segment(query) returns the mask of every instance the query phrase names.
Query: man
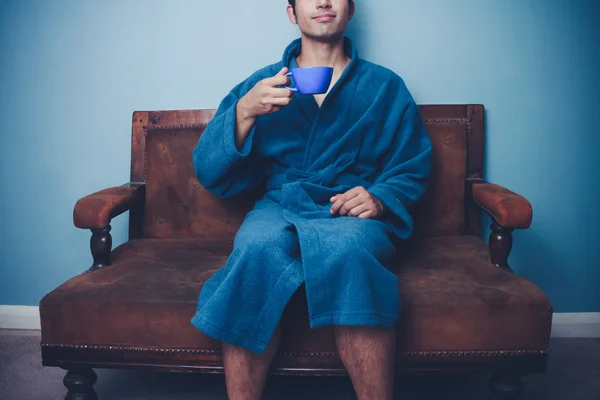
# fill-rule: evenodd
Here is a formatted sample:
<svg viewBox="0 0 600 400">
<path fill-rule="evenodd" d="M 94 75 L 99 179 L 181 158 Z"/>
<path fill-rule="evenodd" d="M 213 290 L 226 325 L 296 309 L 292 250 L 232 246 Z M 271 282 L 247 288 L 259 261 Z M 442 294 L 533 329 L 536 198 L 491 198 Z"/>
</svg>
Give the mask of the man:
<svg viewBox="0 0 600 400">
<path fill-rule="evenodd" d="M 311 328 L 333 325 L 338 352 L 359 399 L 392 399 L 395 351 L 395 325 L 400 308 L 397 277 L 389 269 L 395 262 L 394 238 L 406 239 L 412 232 L 411 208 L 424 192 L 429 176 L 431 145 L 416 105 L 400 77 L 386 68 L 361 60 L 354 45 L 343 33 L 355 10 L 354 0 L 290 0 L 287 10 L 290 21 L 299 27 L 302 36 L 287 47 L 281 61 L 261 69 L 239 84 L 223 99 L 214 117 L 204 131 L 193 154 L 194 169 L 201 184 L 217 196 L 230 197 L 266 182 L 266 193 L 248 214 L 236 235 L 233 250 L 225 266 L 206 282 L 200 294 L 197 311 L 191 322 L 204 333 L 221 341 L 227 391 L 230 399 L 259 399 L 264 387 L 269 366 L 277 349 L 280 333 L 279 320 L 288 300 L 301 285 L 305 284 Z M 328 93 L 316 96 L 295 94 L 282 86 L 290 84 L 286 72 L 296 67 L 331 66 L 335 70 Z"/>
</svg>

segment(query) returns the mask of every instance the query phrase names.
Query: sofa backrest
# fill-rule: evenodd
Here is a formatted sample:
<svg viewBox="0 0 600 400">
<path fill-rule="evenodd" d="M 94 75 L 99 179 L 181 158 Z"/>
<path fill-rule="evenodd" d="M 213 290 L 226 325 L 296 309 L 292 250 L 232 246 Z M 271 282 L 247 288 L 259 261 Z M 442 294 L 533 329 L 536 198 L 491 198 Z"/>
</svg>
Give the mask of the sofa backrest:
<svg viewBox="0 0 600 400">
<path fill-rule="evenodd" d="M 256 199 L 261 195 L 261 189 L 229 199 L 220 199 L 208 192 L 197 181 L 192 163 L 192 152 L 207 124 L 214 115 L 215 109 L 207 110 L 138 111 L 133 113 L 132 138 L 131 181 L 146 183 L 146 202 L 143 216 L 139 222 L 143 225 L 137 229 L 145 238 L 177 238 L 202 237 L 231 240 Z M 480 212 L 468 196 L 467 179 L 481 177 L 483 162 L 483 105 L 420 105 L 421 114 L 433 144 L 432 178 L 428 190 L 413 213 L 415 221 L 415 236 L 452 236 L 466 234 L 479 235 Z"/>
</svg>

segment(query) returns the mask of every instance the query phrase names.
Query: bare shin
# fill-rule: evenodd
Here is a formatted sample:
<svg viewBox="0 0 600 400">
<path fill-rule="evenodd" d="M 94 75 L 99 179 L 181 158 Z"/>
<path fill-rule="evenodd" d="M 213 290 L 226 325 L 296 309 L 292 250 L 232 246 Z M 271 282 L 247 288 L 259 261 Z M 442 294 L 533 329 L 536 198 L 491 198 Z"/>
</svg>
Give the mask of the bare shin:
<svg viewBox="0 0 600 400">
<path fill-rule="evenodd" d="M 394 395 L 394 375 L 396 340 L 395 328 L 367 327 L 357 327 L 335 326 L 334 330 L 336 343 L 339 355 L 349 375 L 358 399 L 363 400 L 371 399 L 392 400 Z"/>
</svg>

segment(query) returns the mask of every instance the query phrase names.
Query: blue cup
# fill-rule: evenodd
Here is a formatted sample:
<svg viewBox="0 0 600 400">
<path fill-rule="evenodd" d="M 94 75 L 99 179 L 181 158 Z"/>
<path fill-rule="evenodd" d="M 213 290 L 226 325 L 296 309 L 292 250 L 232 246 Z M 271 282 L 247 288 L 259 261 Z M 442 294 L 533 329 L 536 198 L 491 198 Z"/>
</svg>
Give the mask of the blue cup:
<svg viewBox="0 0 600 400">
<path fill-rule="evenodd" d="M 307 67 L 305 68 L 294 68 L 285 75 L 288 76 L 292 76 L 295 86 L 294 88 L 286 86 L 284 87 L 301 94 L 323 94 L 328 91 L 331 81 L 334 69 L 331 67 Z"/>
</svg>

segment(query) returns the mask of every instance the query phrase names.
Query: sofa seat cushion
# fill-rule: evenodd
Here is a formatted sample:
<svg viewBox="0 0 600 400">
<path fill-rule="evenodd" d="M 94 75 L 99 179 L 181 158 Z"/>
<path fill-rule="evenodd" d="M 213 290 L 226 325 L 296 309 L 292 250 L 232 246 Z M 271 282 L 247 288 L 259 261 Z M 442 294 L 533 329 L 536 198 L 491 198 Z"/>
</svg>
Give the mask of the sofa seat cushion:
<svg viewBox="0 0 600 400">
<path fill-rule="evenodd" d="M 126 242 L 113 251 L 111 266 L 92 272 L 83 273 L 69 280 L 45 296 L 40 303 L 43 344 L 133 346 L 218 350 L 220 343 L 202 334 L 189 322 L 195 312 L 199 293 L 203 283 L 224 264 L 231 249 L 231 243 L 196 239 L 143 239 Z M 541 290 L 528 280 L 488 264 L 488 246 L 481 239 L 471 236 L 424 238 L 399 249 L 399 262 L 397 268 L 402 305 L 402 314 L 398 323 L 398 352 L 485 350 L 530 350 L 547 348 L 552 314 L 551 304 Z M 301 288 L 284 311 L 281 351 L 289 355 L 320 353 L 330 356 L 335 350 L 331 326 L 313 330 L 309 328 L 305 296 Z"/>
<path fill-rule="evenodd" d="M 398 343 L 397 353 L 409 356 L 441 355 L 445 352 L 454 356 L 468 351 L 470 355 L 485 355 L 513 354 L 516 350 L 539 354 L 548 350 L 552 316 L 552 306 L 548 298 L 536 285 L 524 278 L 495 267 L 489 263 L 488 245 L 478 237 L 466 236 L 426 238 L 399 248 L 399 261 L 396 271 L 398 277 L 402 311 L 397 325 Z M 305 296 L 298 292 L 293 298 L 284 317 L 285 336 L 281 343 L 282 351 L 293 354 L 298 352 L 330 355 L 334 350 L 334 339 L 330 326 L 310 331 Z"/>
<path fill-rule="evenodd" d="M 449 238 L 439 238 L 423 241 L 402 267 L 399 274 L 404 312 L 400 323 L 403 345 L 410 350 L 433 349 L 438 350 L 544 350 L 548 349 L 553 307 L 546 295 L 529 280 L 494 266 L 489 262 L 489 246 L 474 235 Z"/>
<path fill-rule="evenodd" d="M 45 296 L 40 303 L 40 313 L 42 329 L 42 343 L 63 344 L 150 346 L 218 349 L 218 342 L 205 336 L 189 323 L 195 311 L 201 286 L 220 266 L 224 265 L 233 244 L 216 240 L 184 239 L 139 239 L 126 242 L 113 250 L 111 257 L 111 266 L 92 272 L 85 272 L 70 279 Z"/>
</svg>

